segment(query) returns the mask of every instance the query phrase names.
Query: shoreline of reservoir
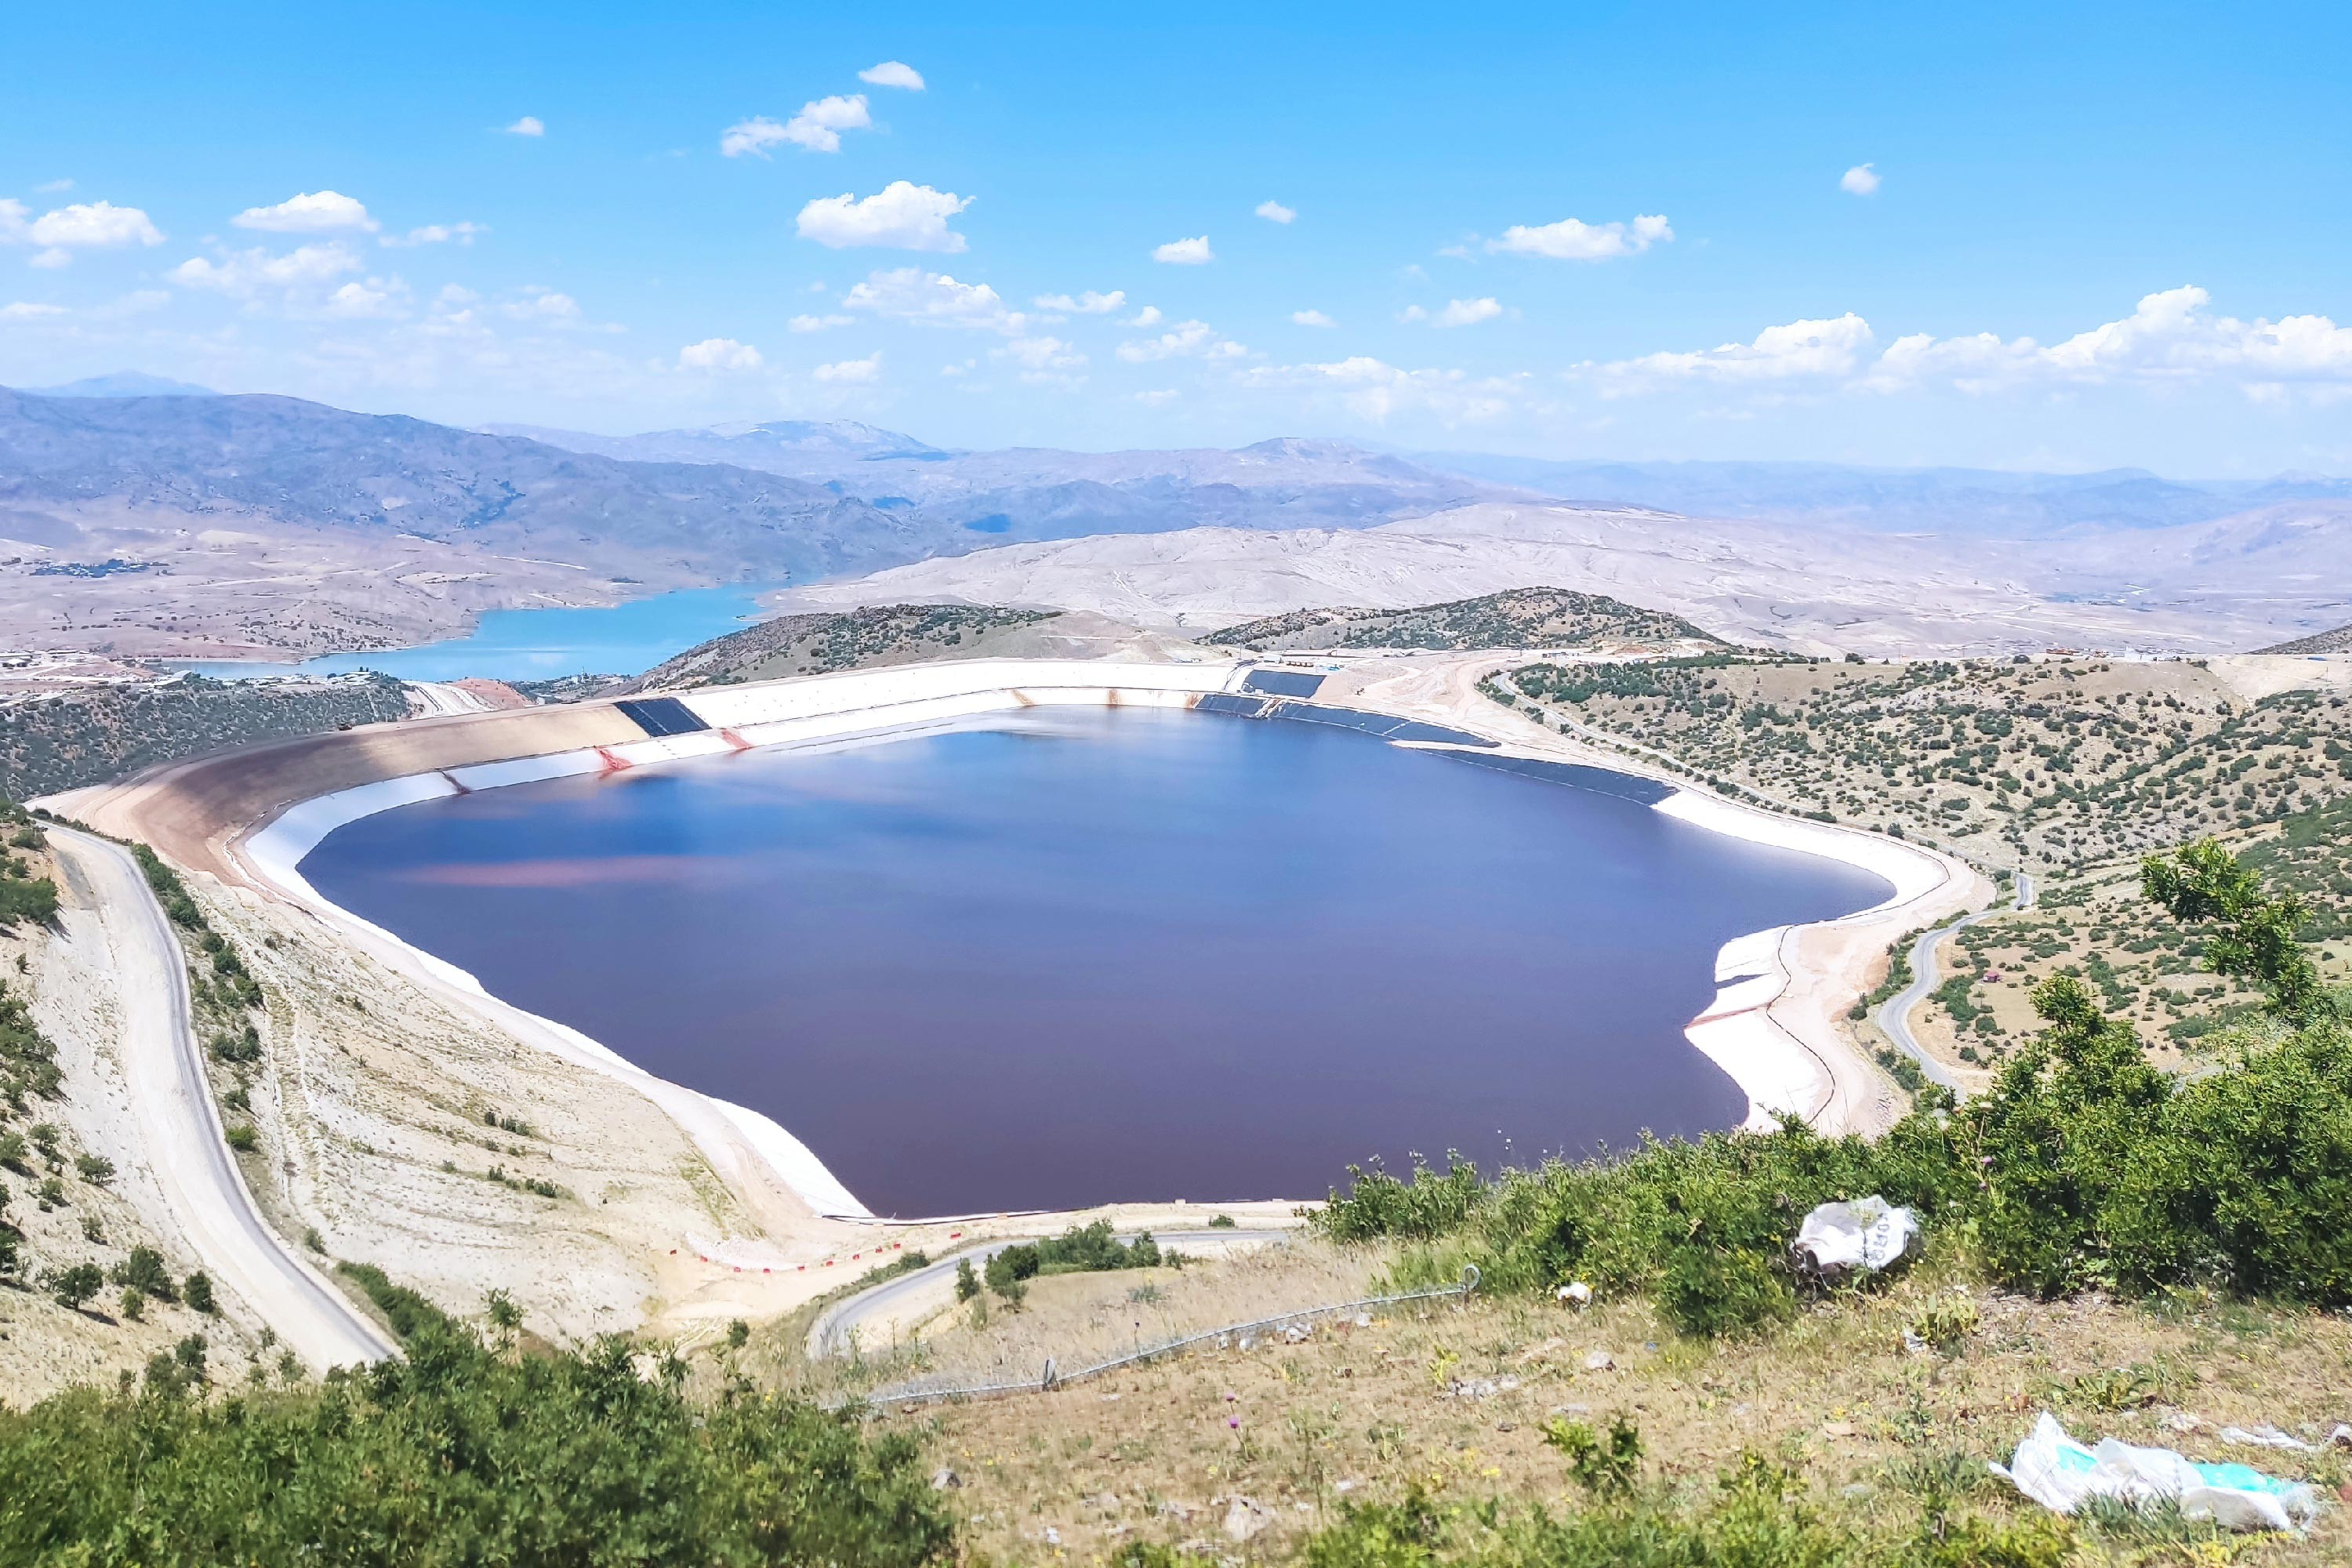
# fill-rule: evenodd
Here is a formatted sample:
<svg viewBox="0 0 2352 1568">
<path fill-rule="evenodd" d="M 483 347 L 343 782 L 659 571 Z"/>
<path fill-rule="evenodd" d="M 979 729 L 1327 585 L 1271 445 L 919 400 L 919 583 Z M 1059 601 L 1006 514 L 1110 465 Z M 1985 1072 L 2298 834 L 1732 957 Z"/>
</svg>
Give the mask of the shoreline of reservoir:
<svg viewBox="0 0 2352 1568">
<path fill-rule="evenodd" d="M 657 735 L 607 703 L 418 721 L 261 749 L 289 764 L 277 788 L 257 787 L 255 752 L 207 760 L 52 803 L 75 816 L 109 817 L 147 837 L 163 828 L 166 851 L 296 905 L 402 971 L 463 1002 L 521 1040 L 622 1080 L 661 1105 L 732 1185 L 768 1190 L 807 1215 L 877 1222 L 798 1138 L 769 1118 L 657 1078 L 577 1030 L 501 1001 L 469 974 L 327 900 L 299 875 L 299 861 L 336 826 L 413 802 L 536 780 L 641 767 L 729 751 L 873 741 L 965 723 L 997 711 L 1056 705 L 1186 707 L 1241 691 L 1253 667 L 1243 663 L 1160 664 L 975 659 L 677 693 L 700 729 Z M 1832 1131 L 1869 1129 L 1879 1118 L 1856 1088 L 1855 1061 L 1786 1010 L 1827 992 L 1860 994 L 1856 969 L 1885 946 L 1868 934 L 1900 911 L 1949 901 L 1969 870 L 1944 856 L 1877 836 L 1787 817 L 1696 794 L 1686 784 L 1572 745 L 1532 744 L 1493 714 L 1352 691 L 1338 706 L 1450 731 L 1447 740 L 1407 737 L 1400 743 L 1455 749 L 1462 740 L 1485 745 L 1487 757 L 1563 758 L 1670 788 L 1652 808 L 1717 833 L 1843 861 L 1889 883 L 1887 899 L 1841 919 L 1748 933 L 1726 943 L 1716 959 L 1717 997 L 1685 1027 L 1686 1037 L 1730 1077 L 1748 1100 L 1750 1128 L 1794 1114 Z M 772 1203 L 753 1205 L 777 1221 L 788 1220 Z"/>
</svg>

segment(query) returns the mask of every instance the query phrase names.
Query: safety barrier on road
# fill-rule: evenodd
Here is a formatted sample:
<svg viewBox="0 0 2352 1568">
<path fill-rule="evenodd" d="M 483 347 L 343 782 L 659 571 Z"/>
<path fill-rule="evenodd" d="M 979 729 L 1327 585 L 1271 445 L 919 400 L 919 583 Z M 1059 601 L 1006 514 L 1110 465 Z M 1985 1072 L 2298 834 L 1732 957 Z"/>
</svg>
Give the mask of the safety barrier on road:
<svg viewBox="0 0 2352 1568">
<path fill-rule="evenodd" d="M 1077 1370 L 1062 1372 L 1049 1356 L 1038 1380 L 961 1387 L 935 1386 L 919 1383 L 873 1390 L 863 1395 L 830 1401 L 824 1407 L 834 1411 L 861 1405 L 901 1405 L 982 1398 L 1025 1393 L 1045 1392 L 1200 1345 L 1260 1331 L 1273 1331 L 1318 1317 L 1432 1300 L 1465 1298 L 1476 1289 L 1482 1276 L 1476 1265 L 1465 1265 L 1460 1284 L 1432 1289 L 1318 1306 L 1181 1336 Z"/>
</svg>

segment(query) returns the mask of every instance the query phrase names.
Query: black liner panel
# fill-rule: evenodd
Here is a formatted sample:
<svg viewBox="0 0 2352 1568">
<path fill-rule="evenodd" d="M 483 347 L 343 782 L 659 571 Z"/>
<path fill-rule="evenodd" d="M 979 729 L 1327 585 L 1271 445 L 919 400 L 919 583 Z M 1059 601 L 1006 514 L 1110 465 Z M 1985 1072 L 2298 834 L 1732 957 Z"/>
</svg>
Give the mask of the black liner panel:
<svg viewBox="0 0 2352 1568">
<path fill-rule="evenodd" d="M 650 737 L 659 738 L 709 731 L 710 727 L 677 698 L 661 698 L 619 700 L 615 705 Z"/>
<path fill-rule="evenodd" d="M 1288 698 L 1312 698 L 1318 691 L 1327 677 L 1317 673 L 1261 668 L 1254 670 L 1244 679 L 1242 689 Z"/>
<path fill-rule="evenodd" d="M 1588 765 L 1536 759 L 1497 756 L 1461 758 L 1476 765 L 1623 798 L 1643 805 L 1655 805 L 1675 795 L 1675 787 L 1661 782 Z"/>
<path fill-rule="evenodd" d="M 1456 730 L 1416 721 L 1305 702 L 1286 700 L 1274 704 L 1268 717 L 1291 719 L 1356 730 L 1391 741 L 1433 742 L 1487 749 L 1497 747 L 1498 742 Z"/>
</svg>

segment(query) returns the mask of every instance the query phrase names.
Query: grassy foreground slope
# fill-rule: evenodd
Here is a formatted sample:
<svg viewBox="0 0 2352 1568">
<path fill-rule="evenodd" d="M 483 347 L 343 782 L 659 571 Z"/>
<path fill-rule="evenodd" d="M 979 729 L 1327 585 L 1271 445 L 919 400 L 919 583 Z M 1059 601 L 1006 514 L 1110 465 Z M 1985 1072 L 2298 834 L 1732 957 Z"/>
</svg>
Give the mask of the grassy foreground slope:
<svg viewBox="0 0 2352 1568">
<path fill-rule="evenodd" d="M 2271 655 L 2307 656 L 2352 651 L 2352 625 L 2346 625 L 2328 631 L 2272 646 L 2256 651 Z"/>
<path fill-rule="evenodd" d="M 1346 608 L 1302 610 L 1234 626 L 1202 640 L 1258 652 L 1322 649 L 1431 649 L 1576 647 L 1616 652 L 1699 651 L 1724 646 L 1722 640 L 1680 616 L 1632 605 L 1608 595 L 1530 586 L 1454 602 L 1396 610 Z"/>
<path fill-rule="evenodd" d="M 0 706 L 0 795 L 24 799 L 121 778 L 148 766 L 247 744 L 402 718 L 410 710 L 400 682 L 383 675 L 363 674 L 301 683 L 222 681 L 194 676 L 152 685 L 108 685 Z"/>
</svg>

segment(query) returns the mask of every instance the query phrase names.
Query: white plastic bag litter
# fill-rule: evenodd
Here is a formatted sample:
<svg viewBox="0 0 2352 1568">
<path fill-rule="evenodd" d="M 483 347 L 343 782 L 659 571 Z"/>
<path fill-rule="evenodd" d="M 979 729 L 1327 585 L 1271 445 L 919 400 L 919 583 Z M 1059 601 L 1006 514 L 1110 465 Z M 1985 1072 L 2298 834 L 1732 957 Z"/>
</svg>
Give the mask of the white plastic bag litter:
<svg viewBox="0 0 2352 1568">
<path fill-rule="evenodd" d="M 1882 1196 L 1874 1195 L 1857 1201 L 1824 1204 L 1808 1213 L 1790 1248 L 1801 1270 L 1832 1279 L 1857 1268 L 1866 1272 L 1884 1269 L 1904 1255 L 1918 1233 L 1917 1215 L 1910 1207 L 1890 1206 Z"/>
<path fill-rule="evenodd" d="M 2301 1529 L 2317 1512 L 2318 1497 L 2311 1486 L 2266 1475 L 2242 1464 L 2194 1464 L 2174 1450 L 2131 1446 L 2109 1437 L 2092 1449 L 2072 1440 L 2053 1416 L 2044 1412 L 2017 1448 L 2009 1467 L 1991 1466 L 2030 1498 L 2060 1513 L 2072 1514 L 2093 1496 L 2114 1497 L 2136 1507 L 2164 1499 L 2175 1499 L 2186 1518 L 2210 1518 L 2225 1528 L 2238 1531 Z"/>
</svg>

